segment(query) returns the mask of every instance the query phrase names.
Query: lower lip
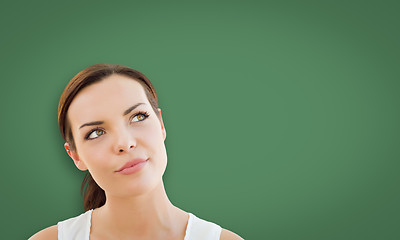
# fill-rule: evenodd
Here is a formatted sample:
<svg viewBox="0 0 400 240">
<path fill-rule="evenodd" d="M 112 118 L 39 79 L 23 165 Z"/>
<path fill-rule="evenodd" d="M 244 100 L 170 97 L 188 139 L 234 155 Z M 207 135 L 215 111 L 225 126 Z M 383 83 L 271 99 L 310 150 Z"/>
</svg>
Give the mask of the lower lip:
<svg viewBox="0 0 400 240">
<path fill-rule="evenodd" d="M 144 168 L 148 161 L 149 160 L 145 160 L 147 161 L 141 162 L 131 167 L 126 168 L 118 172 L 119 173 L 123 174 L 124 175 L 128 175 L 133 174 L 139 171 L 143 168 Z"/>
</svg>

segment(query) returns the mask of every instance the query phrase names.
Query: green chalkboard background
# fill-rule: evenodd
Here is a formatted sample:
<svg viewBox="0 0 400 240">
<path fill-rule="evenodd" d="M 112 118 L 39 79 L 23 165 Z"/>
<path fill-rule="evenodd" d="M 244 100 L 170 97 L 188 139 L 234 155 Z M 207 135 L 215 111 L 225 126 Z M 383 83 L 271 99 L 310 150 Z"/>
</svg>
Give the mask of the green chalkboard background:
<svg viewBox="0 0 400 240">
<path fill-rule="evenodd" d="M 80 184 L 83 176 L 64 151 L 57 124 L 57 106 L 59 97 L 67 82 L 80 70 L 95 63 L 106 62 L 128 65 L 146 74 L 158 90 L 167 130 L 166 142 L 169 164 L 164 179 L 169 197 L 175 205 L 237 233 L 246 239 L 364 240 L 375 239 L 400 240 L 400 139 L 400 3 L 396 1 L 181 1 L 37 1 L 2 1 L 0 9 L 0 66 L 1 74 L 0 97 L 0 148 L 1 168 L 0 180 L 1 239 L 25 239 L 41 229 L 83 212 Z"/>
</svg>

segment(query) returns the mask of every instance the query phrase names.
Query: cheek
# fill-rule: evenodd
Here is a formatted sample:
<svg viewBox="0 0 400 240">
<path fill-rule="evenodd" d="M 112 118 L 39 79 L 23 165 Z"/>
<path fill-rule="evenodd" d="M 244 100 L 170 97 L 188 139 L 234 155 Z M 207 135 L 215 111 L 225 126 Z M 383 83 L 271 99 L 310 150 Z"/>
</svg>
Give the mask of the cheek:
<svg viewBox="0 0 400 240">
<path fill-rule="evenodd" d="M 93 144 L 93 146 L 86 148 L 83 155 L 82 154 L 82 159 L 85 163 L 87 167 L 89 172 L 97 184 L 103 189 L 107 189 L 110 183 L 110 177 L 112 177 L 112 170 L 114 170 L 115 166 L 111 166 L 110 155 L 106 150 L 105 144 Z"/>
<path fill-rule="evenodd" d="M 159 124 L 157 119 L 156 121 L 152 120 L 155 121 L 151 124 L 149 124 L 142 128 L 140 133 L 137 133 L 140 135 L 140 139 L 142 139 L 142 144 L 148 149 L 155 152 L 165 151 L 163 134 L 161 128 L 160 124 Z"/>
<path fill-rule="evenodd" d="M 87 144 L 82 150 L 80 155 L 81 159 L 85 163 L 91 173 L 92 172 L 98 171 L 107 166 L 108 161 L 107 160 L 107 156 L 108 156 L 106 152 L 109 147 L 107 147 L 108 145 L 105 140 L 104 142 L 100 142 L 93 144 Z"/>
</svg>

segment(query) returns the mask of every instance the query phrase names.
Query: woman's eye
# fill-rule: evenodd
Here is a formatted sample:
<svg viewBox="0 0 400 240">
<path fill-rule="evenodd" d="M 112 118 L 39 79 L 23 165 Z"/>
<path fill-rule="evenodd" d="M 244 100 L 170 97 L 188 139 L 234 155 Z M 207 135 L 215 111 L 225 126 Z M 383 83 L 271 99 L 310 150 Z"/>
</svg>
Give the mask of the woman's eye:
<svg viewBox="0 0 400 240">
<path fill-rule="evenodd" d="M 144 113 L 140 113 L 136 114 L 132 119 L 131 122 L 136 122 L 145 120 L 148 116 L 148 114 Z"/>
<path fill-rule="evenodd" d="M 104 130 L 100 129 L 97 129 L 93 131 L 88 135 L 87 139 L 94 139 L 104 134 Z"/>
</svg>

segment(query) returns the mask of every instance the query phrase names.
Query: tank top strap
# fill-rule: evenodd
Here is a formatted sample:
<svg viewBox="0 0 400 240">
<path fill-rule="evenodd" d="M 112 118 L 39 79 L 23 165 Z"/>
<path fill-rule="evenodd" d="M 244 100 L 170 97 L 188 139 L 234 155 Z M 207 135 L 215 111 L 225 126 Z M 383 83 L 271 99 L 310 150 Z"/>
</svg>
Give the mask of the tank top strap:
<svg viewBox="0 0 400 240">
<path fill-rule="evenodd" d="M 88 210 L 88 211 L 76 217 L 72 218 L 62 221 L 58 222 L 58 240 L 89 240 L 90 231 L 91 225 L 91 220 L 92 210 Z M 184 240 L 219 240 L 222 228 L 218 225 L 214 223 L 201 219 L 197 217 L 193 214 L 189 212 L 189 218 L 187 226 Z"/>
<path fill-rule="evenodd" d="M 189 218 L 186 230 L 186 232 L 184 240 L 219 240 L 222 228 L 218 225 L 214 223 L 201 219 L 197 217 L 191 213 L 189 213 Z"/>
<path fill-rule="evenodd" d="M 89 210 L 79 215 L 79 216 L 62 221 L 58 222 L 58 240 L 89 240 L 90 231 L 91 223 L 91 215 L 93 210 Z"/>
</svg>

